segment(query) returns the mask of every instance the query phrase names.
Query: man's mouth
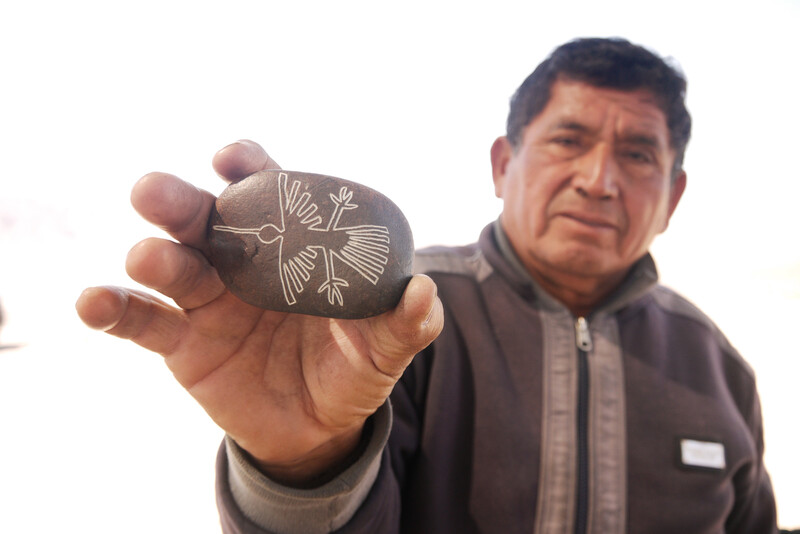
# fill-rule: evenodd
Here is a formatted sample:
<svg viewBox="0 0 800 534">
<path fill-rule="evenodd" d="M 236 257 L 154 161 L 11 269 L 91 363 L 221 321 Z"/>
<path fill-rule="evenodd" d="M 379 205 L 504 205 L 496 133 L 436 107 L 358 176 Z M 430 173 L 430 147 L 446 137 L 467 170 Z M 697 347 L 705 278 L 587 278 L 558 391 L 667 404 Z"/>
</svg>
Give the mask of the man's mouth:
<svg viewBox="0 0 800 534">
<path fill-rule="evenodd" d="M 615 221 L 614 221 L 609 218 L 594 214 L 578 212 L 563 212 L 556 215 L 565 218 L 582 225 L 600 230 L 606 229 L 611 230 L 617 230 L 618 226 Z"/>
</svg>

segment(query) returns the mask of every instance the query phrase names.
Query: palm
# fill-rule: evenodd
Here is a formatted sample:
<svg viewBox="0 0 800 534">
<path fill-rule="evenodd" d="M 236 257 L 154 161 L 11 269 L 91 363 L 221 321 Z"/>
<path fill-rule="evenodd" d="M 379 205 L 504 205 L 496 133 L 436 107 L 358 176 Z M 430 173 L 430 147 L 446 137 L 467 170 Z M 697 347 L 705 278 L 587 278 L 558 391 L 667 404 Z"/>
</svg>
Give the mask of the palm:
<svg viewBox="0 0 800 534">
<path fill-rule="evenodd" d="M 319 437 L 355 423 L 379 407 L 395 381 L 377 370 L 370 358 L 373 353 L 368 340 L 370 329 L 369 321 L 338 321 L 325 318 L 261 310 L 245 304 L 227 292 L 210 304 L 187 312 L 189 325 L 177 350 L 165 359 L 176 378 L 204 408 L 214 420 L 242 445 L 252 442 L 285 443 L 287 439 L 300 440 L 290 453 L 296 454 L 305 441 L 309 448 Z M 305 435 L 297 436 L 298 427 L 303 427 Z"/>
</svg>

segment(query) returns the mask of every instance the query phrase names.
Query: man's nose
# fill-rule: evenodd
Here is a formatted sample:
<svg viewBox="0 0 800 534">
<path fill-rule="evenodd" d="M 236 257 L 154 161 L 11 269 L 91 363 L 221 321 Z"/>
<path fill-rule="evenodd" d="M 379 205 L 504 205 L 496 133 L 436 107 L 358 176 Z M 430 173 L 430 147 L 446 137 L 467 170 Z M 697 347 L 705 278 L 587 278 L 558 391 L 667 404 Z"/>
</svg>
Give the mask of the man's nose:
<svg viewBox="0 0 800 534">
<path fill-rule="evenodd" d="M 573 178 L 573 185 L 582 196 L 600 199 L 613 199 L 618 195 L 618 182 L 621 172 L 611 147 L 604 143 L 599 143 L 579 158 L 576 172 Z"/>
</svg>

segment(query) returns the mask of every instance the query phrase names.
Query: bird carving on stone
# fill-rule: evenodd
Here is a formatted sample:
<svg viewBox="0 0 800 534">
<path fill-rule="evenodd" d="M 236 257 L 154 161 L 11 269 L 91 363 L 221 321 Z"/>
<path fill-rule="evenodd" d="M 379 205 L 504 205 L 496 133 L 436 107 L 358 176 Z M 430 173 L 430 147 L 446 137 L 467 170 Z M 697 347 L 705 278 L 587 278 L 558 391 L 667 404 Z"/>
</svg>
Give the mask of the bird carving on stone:
<svg viewBox="0 0 800 534">
<path fill-rule="evenodd" d="M 358 205 L 353 202 L 353 192 L 343 185 L 336 194 L 328 194 L 335 209 L 325 225 L 319 208 L 300 180 L 293 180 L 289 186 L 287 173 L 280 172 L 278 179 L 280 225 L 269 223 L 257 228 L 242 228 L 220 225 L 212 226 L 217 231 L 256 235 L 261 243 L 269 245 L 278 243 L 278 267 L 284 298 L 289 305 L 295 304 L 298 294 L 304 290 L 320 260 L 325 264 L 325 280 L 317 289 L 317 293 L 325 293 L 329 304 L 343 306 L 342 288 L 349 287 L 349 281 L 336 271 L 344 263 L 373 285 L 377 283 L 388 261 L 389 247 L 389 231 L 385 226 L 373 225 L 340 226 L 342 216 L 346 211 L 358 209 Z"/>
</svg>

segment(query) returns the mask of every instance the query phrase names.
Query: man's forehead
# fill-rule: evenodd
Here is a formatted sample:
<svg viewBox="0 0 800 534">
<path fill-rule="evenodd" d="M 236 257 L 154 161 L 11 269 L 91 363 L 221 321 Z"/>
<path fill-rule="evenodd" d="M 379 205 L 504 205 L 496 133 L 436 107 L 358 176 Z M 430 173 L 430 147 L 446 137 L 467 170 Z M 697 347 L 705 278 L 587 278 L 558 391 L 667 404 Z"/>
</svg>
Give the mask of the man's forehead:
<svg viewBox="0 0 800 534">
<path fill-rule="evenodd" d="M 581 82 L 559 80 L 553 84 L 549 102 L 540 115 L 533 120 L 531 124 L 539 122 L 548 130 L 559 128 L 590 131 L 601 128 L 612 120 L 617 133 L 655 136 L 664 140 L 668 139 L 668 129 L 665 115 L 651 92 L 644 89 L 629 91 L 597 87 Z"/>
</svg>

